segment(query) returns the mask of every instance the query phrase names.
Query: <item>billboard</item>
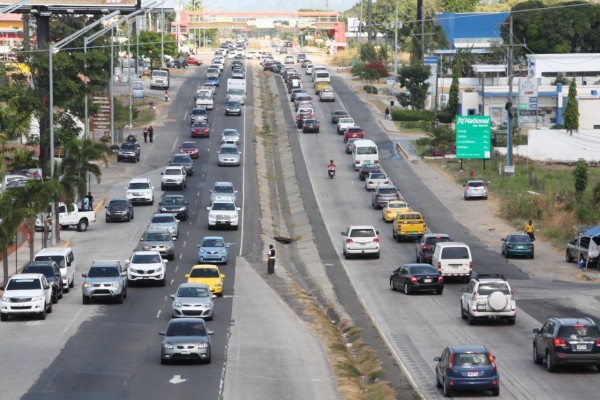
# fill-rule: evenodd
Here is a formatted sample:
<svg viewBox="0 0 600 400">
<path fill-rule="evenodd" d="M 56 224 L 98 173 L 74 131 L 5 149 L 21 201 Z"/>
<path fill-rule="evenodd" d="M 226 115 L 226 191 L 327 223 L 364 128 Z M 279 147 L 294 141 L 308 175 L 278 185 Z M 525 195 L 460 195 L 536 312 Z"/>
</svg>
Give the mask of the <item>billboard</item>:
<svg viewBox="0 0 600 400">
<path fill-rule="evenodd" d="M 456 158 L 479 159 L 489 159 L 491 156 L 491 149 L 490 116 L 456 116 Z"/>
<path fill-rule="evenodd" d="M 59 14 L 103 13 L 105 14 L 117 10 L 124 12 L 131 12 L 141 8 L 141 0 L 51 0 L 48 2 L 41 0 L 30 0 L 12 12 L 14 13 L 29 13 L 43 15 L 48 12 Z M 0 0 L 0 7 L 5 7 L 16 4 L 17 0 Z"/>
</svg>

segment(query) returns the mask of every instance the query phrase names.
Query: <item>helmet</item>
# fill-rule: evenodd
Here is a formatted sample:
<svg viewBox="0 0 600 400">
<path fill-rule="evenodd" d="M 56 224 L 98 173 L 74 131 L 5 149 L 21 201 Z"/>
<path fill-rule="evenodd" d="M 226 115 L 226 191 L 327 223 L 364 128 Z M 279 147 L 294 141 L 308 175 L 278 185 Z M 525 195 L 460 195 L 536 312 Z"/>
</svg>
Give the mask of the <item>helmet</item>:
<svg viewBox="0 0 600 400">
<path fill-rule="evenodd" d="M 330 163 L 334 163 L 334 161 L 332 160 L 330 160 Z"/>
</svg>

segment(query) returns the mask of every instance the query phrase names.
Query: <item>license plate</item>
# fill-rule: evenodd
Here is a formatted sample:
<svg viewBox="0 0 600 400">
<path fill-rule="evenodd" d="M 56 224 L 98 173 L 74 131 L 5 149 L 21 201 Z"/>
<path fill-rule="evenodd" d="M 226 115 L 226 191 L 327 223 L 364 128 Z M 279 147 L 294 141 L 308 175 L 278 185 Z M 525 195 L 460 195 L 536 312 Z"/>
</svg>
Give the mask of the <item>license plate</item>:
<svg viewBox="0 0 600 400">
<path fill-rule="evenodd" d="M 477 307 L 477 309 L 481 311 L 485 311 L 486 309 L 486 304 L 484 303 L 480 304 L 478 304 Z"/>
<path fill-rule="evenodd" d="M 468 373 L 468 377 L 476 377 L 480 374 L 476 371 L 469 371 Z"/>
<path fill-rule="evenodd" d="M 186 355 L 190 354 L 190 351 L 181 351 L 181 354 Z"/>
<path fill-rule="evenodd" d="M 432 279 L 424 279 L 424 283 L 431 283 L 432 281 Z"/>
<path fill-rule="evenodd" d="M 523 246 L 517 246 L 518 249 L 522 249 L 525 247 Z"/>
<path fill-rule="evenodd" d="M 587 345 L 583 344 L 579 344 L 576 346 L 577 350 L 587 350 Z"/>
</svg>

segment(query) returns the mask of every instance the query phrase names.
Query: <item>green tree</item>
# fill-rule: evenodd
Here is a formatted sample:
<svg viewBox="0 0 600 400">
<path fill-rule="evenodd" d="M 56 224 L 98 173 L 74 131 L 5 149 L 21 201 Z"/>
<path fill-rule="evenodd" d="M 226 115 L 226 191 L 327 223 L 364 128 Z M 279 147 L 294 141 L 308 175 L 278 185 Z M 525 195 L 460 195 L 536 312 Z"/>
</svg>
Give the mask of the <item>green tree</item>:
<svg viewBox="0 0 600 400">
<path fill-rule="evenodd" d="M 151 69 L 160 67 L 161 45 L 161 33 L 152 31 L 144 31 L 140 33 L 139 41 L 140 39 L 140 52 L 151 60 Z M 177 45 L 173 38 L 170 35 L 164 34 L 164 54 L 176 57 L 178 52 Z"/>
<path fill-rule="evenodd" d="M 564 126 L 571 135 L 572 135 L 573 130 L 577 131 L 579 127 L 579 114 L 577 98 L 577 90 L 576 85 L 574 77 L 570 82 L 569 88 L 567 104 L 564 110 Z"/>
<path fill-rule="evenodd" d="M 430 67 L 422 63 L 415 63 L 401 68 L 397 79 L 401 86 L 407 89 L 409 92 L 408 98 L 410 106 L 419 110 L 424 109 L 427 93 L 429 86 L 428 80 L 431 72 Z M 402 102 L 401 97 L 397 98 Z"/>
<path fill-rule="evenodd" d="M 452 80 L 449 92 L 448 103 L 446 107 L 446 112 L 453 116 L 457 115 L 458 111 L 459 97 L 459 82 L 461 67 L 461 57 L 455 57 L 453 61 L 452 72 Z"/>
<path fill-rule="evenodd" d="M 0 196 L 0 215 L 1 219 L 0 228 L 0 248 L 2 252 L 3 264 L 3 282 L 6 283 L 9 277 L 8 262 L 8 247 L 14 243 L 16 233 L 23 220 L 23 208 L 18 206 L 11 192 L 21 189 L 9 189 Z"/>
<path fill-rule="evenodd" d="M 99 166 L 91 161 L 102 159 L 110 150 L 106 144 L 95 142 L 87 138 L 80 140 L 73 140 L 65 144 L 65 156 L 60 168 L 60 174 L 65 178 L 69 178 L 70 183 L 75 189 L 78 196 L 81 197 L 87 193 L 88 181 L 88 174 L 94 175 L 99 184 L 102 174 Z"/>
<path fill-rule="evenodd" d="M 573 172 L 575 193 L 578 198 L 580 198 L 585 190 L 587 186 L 588 182 L 588 167 L 587 162 L 583 159 L 579 159 Z"/>
<path fill-rule="evenodd" d="M 476 11 L 478 4 L 478 0 L 443 0 L 443 7 L 444 12 L 464 13 Z"/>
<path fill-rule="evenodd" d="M 370 63 L 376 60 L 377 58 L 377 53 L 375 47 L 370 43 L 362 43 L 360 46 L 360 51 L 359 56 L 362 61 L 366 63 Z"/>
</svg>

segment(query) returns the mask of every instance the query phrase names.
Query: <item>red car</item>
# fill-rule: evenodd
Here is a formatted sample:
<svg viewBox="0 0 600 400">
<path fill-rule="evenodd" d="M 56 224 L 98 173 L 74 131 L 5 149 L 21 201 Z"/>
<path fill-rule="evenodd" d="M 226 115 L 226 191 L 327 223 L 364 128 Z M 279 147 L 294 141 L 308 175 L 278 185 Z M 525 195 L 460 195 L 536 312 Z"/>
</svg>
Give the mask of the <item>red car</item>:
<svg viewBox="0 0 600 400">
<path fill-rule="evenodd" d="M 196 66 L 202 65 L 202 61 L 193 57 L 187 57 L 186 60 L 187 64 L 190 65 L 198 65 Z"/>
<path fill-rule="evenodd" d="M 344 136 L 344 143 L 345 143 L 351 138 L 363 139 L 364 137 L 364 132 L 361 127 L 355 126 L 354 127 L 350 127 L 346 129 Z"/>
<path fill-rule="evenodd" d="M 193 124 L 191 128 L 191 137 L 194 138 L 205 138 L 209 137 L 210 133 L 210 127 L 208 123 L 204 121 L 198 121 Z"/>
<path fill-rule="evenodd" d="M 179 148 L 180 152 L 188 154 L 193 159 L 198 159 L 199 157 L 199 149 L 197 143 L 192 141 L 186 141 L 182 143 L 182 144 Z"/>
</svg>

